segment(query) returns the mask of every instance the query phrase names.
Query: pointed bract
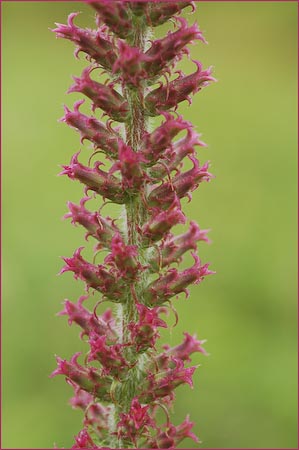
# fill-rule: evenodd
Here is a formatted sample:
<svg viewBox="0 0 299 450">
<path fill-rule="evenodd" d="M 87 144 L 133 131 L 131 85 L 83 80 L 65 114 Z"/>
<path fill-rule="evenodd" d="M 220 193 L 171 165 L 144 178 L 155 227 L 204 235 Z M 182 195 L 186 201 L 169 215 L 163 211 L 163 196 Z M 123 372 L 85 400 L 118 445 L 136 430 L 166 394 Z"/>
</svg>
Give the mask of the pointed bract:
<svg viewBox="0 0 299 450">
<path fill-rule="evenodd" d="M 88 56 L 107 70 L 111 70 L 117 58 L 117 54 L 115 46 L 112 39 L 100 28 L 96 31 L 85 29 L 78 27 L 74 24 L 74 20 L 79 13 L 73 13 L 69 15 L 67 25 L 56 23 L 57 27 L 51 31 L 55 32 L 57 37 L 70 40 L 77 46 L 76 55 L 80 52 L 85 52 Z"/>
<path fill-rule="evenodd" d="M 179 103 L 185 100 L 190 102 L 189 95 L 194 94 L 211 82 L 216 80 L 211 75 L 211 69 L 203 70 L 201 63 L 195 61 L 198 69 L 190 75 L 186 76 L 184 74 L 180 74 L 178 78 L 164 85 L 162 85 L 158 88 L 150 92 L 145 99 L 146 111 L 149 116 L 154 116 L 159 115 L 163 111 L 168 110 L 172 108 L 176 109 Z"/>
<path fill-rule="evenodd" d="M 129 107 L 126 101 L 121 94 L 119 94 L 111 85 L 106 85 L 93 80 L 89 77 L 92 70 L 93 69 L 89 67 L 83 70 L 81 77 L 74 77 L 75 82 L 68 91 L 68 93 L 77 92 L 82 93 L 88 97 L 92 102 L 93 109 L 100 108 L 115 121 L 124 122 L 128 118 Z"/>
</svg>

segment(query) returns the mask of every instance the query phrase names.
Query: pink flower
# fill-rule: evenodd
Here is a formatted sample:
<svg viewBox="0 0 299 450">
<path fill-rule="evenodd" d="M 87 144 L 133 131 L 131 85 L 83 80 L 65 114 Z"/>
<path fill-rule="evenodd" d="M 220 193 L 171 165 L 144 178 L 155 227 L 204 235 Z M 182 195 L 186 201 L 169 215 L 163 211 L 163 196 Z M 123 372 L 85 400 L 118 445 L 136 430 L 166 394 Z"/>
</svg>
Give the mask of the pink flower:
<svg viewBox="0 0 299 450">
<path fill-rule="evenodd" d="M 81 225 L 88 230 L 86 237 L 91 236 L 98 240 L 99 242 L 98 248 L 103 247 L 111 248 L 110 247 L 112 239 L 115 234 L 120 232 L 114 223 L 112 219 L 108 217 L 104 218 L 97 212 L 92 212 L 88 211 L 85 207 L 85 203 L 91 198 L 85 197 L 80 200 L 80 205 L 76 205 L 72 202 L 68 202 L 68 208 L 71 211 L 64 216 L 66 218 L 72 218 L 71 222 L 76 225 L 77 224 Z"/>
<path fill-rule="evenodd" d="M 145 160 L 144 156 L 139 152 L 135 152 L 130 146 L 126 145 L 120 140 L 118 144 L 118 149 L 119 161 L 114 164 L 113 165 L 109 173 L 119 170 L 122 176 L 122 187 L 124 191 L 130 190 L 130 193 L 138 192 L 143 183 L 146 178 L 146 174 L 143 170 L 142 164 Z"/>
<path fill-rule="evenodd" d="M 170 18 L 181 11 L 182 9 L 193 5 L 193 1 L 188 1 L 166 2 L 162 2 L 158 1 L 151 5 L 150 11 L 146 17 L 148 17 L 148 24 L 151 26 L 157 26 L 162 24 L 166 22 Z"/>
<path fill-rule="evenodd" d="M 148 305 L 161 305 L 172 297 L 184 291 L 188 297 L 189 294 L 186 288 L 193 283 L 197 284 L 201 282 L 205 276 L 215 273 L 212 271 L 208 270 L 209 263 L 202 265 L 198 257 L 194 253 L 195 264 L 190 268 L 180 272 L 175 269 L 169 269 L 166 273 L 162 275 L 147 286 L 146 291 L 144 294 L 146 301 Z"/>
<path fill-rule="evenodd" d="M 117 423 L 118 433 L 119 437 L 129 439 L 137 446 L 137 437 L 143 435 L 148 431 L 149 427 L 154 429 L 155 423 L 150 415 L 150 405 L 141 406 L 136 396 L 132 401 L 130 409 L 128 413 L 121 413 L 120 416 L 121 420 Z"/>
<path fill-rule="evenodd" d="M 197 367 L 191 367 L 185 368 L 183 361 L 179 360 L 173 359 L 174 367 L 162 372 L 154 373 L 150 373 L 147 377 L 147 382 L 146 386 L 143 390 L 139 397 L 141 401 L 145 403 L 149 403 L 158 398 L 161 398 L 172 395 L 175 388 L 176 388 L 182 384 L 188 384 L 192 389 L 193 385 L 192 376 Z"/>
<path fill-rule="evenodd" d="M 71 398 L 70 401 L 71 406 L 75 409 L 79 408 L 83 410 L 84 411 L 93 401 L 93 396 L 89 393 L 80 388 L 78 385 L 74 384 L 74 389 L 75 393 L 74 397 Z"/>
<path fill-rule="evenodd" d="M 68 91 L 68 93 L 77 92 L 82 93 L 92 100 L 94 108 L 100 108 L 114 120 L 122 122 L 126 120 L 128 113 L 128 105 L 124 98 L 115 90 L 113 89 L 112 84 L 106 85 L 95 81 L 90 78 L 91 68 L 85 68 L 82 73 L 81 78 L 74 77 L 75 83 Z"/>
<path fill-rule="evenodd" d="M 113 269 L 107 270 L 104 265 L 94 265 L 86 261 L 81 255 L 82 247 L 78 248 L 75 252 L 72 258 L 63 258 L 66 264 L 61 270 L 59 274 L 69 271 L 74 272 L 74 279 L 80 279 L 86 282 L 87 286 L 99 291 L 106 295 L 111 301 L 117 302 L 121 302 L 121 294 L 124 288 L 124 283 L 118 278 L 119 274 L 117 271 L 113 271 Z"/>
<path fill-rule="evenodd" d="M 98 448 L 86 430 L 87 429 L 83 429 L 83 430 L 79 432 L 78 436 L 75 437 L 75 441 L 76 441 L 75 445 L 70 448 L 74 449 L 86 448 L 91 449 L 96 449 Z"/>
<path fill-rule="evenodd" d="M 172 148 L 172 141 L 177 134 L 181 131 L 190 129 L 191 125 L 189 122 L 183 120 L 181 116 L 175 118 L 168 112 L 164 112 L 165 121 L 157 128 L 150 134 L 146 133 L 143 140 L 143 153 L 149 162 L 156 162 L 160 157 L 164 155 L 166 149 Z"/>
<path fill-rule="evenodd" d="M 90 333 L 90 337 L 89 341 L 90 347 L 90 353 L 88 357 L 88 361 L 99 361 L 103 367 L 103 371 L 106 375 L 110 375 L 120 377 L 123 371 L 126 371 L 129 366 L 123 354 L 123 348 L 124 348 L 122 344 L 108 345 L 106 344 L 107 336 L 100 336 L 96 333 Z"/>
<path fill-rule="evenodd" d="M 119 57 L 115 62 L 113 66 L 113 73 L 121 73 L 121 79 L 122 83 L 134 86 L 138 86 L 141 80 L 145 79 L 148 75 L 148 72 L 146 68 L 145 63 L 149 58 L 137 47 L 132 47 L 128 45 L 123 41 L 119 41 L 118 48 Z"/>
<path fill-rule="evenodd" d="M 152 190 L 147 200 L 150 207 L 151 206 L 158 206 L 163 209 L 169 208 L 173 203 L 177 197 L 180 198 L 187 196 L 191 199 L 191 192 L 195 190 L 201 181 L 210 181 L 212 175 L 208 171 L 208 162 L 201 167 L 200 167 L 197 159 L 191 156 L 189 157 L 193 163 L 193 168 L 183 173 L 180 173 L 174 177 L 171 182 L 165 182 Z"/>
<path fill-rule="evenodd" d="M 116 233 L 113 237 L 111 241 L 111 252 L 105 259 L 105 263 L 111 265 L 115 265 L 119 271 L 119 274 L 126 278 L 132 279 L 136 279 L 137 274 L 141 266 L 138 262 L 137 256 L 138 256 L 137 246 L 129 246 L 125 244 L 120 234 Z"/>
<path fill-rule="evenodd" d="M 97 435 L 103 438 L 107 437 L 109 428 L 109 419 L 111 412 L 111 407 L 105 407 L 98 402 L 94 402 L 87 405 L 86 412 L 84 422 L 84 426 L 91 427 L 96 431 Z"/>
<path fill-rule="evenodd" d="M 195 352 L 199 352 L 206 355 L 206 352 L 202 346 L 205 342 L 205 340 L 197 340 L 196 336 L 192 336 L 186 332 L 184 333 L 185 337 L 183 343 L 175 347 L 171 348 L 167 345 L 163 346 L 166 351 L 167 355 L 171 355 L 174 358 L 179 360 L 191 362 L 190 355 Z"/>
<path fill-rule="evenodd" d="M 178 60 L 182 58 L 182 54 L 187 52 L 185 46 L 193 40 L 198 39 L 205 42 L 203 37 L 196 24 L 190 27 L 187 26 L 187 21 L 181 17 L 179 20 L 181 28 L 174 32 L 169 34 L 163 39 L 153 41 L 150 49 L 145 54 L 148 60 L 144 65 L 149 75 L 154 76 L 163 73 L 163 69 L 169 65 L 174 59 Z"/>
<path fill-rule="evenodd" d="M 149 172 L 152 177 L 160 179 L 168 175 L 173 171 L 179 172 L 179 168 L 183 159 L 187 156 L 195 156 L 196 151 L 194 146 L 199 146 L 203 147 L 207 145 L 198 139 L 199 137 L 192 128 L 188 128 L 186 136 L 173 144 L 161 155 L 161 160 L 156 164 L 149 169 Z"/>
<path fill-rule="evenodd" d="M 94 117 L 89 117 L 83 114 L 79 111 L 79 107 L 84 103 L 84 100 L 80 100 L 74 104 L 74 112 L 65 106 L 65 116 L 60 120 L 79 131 L 81 136 L 81 142 L 87 139 L 93 143 L 96 147 L 104 150 L 109 157 L 117 158 L 118 154 L 118 144 L 120 137 L 115 130 L 99 121 Z"/>
<path fill-rule="evenodd" d="M 118 36 L 121 38 L 125 38 L 132 34 L 132 25 L 128 11 L 125 2 L 119 1 L 114 1 L 112 4 L 110 0 L 103 0 L 99 1 L 87 0 L 88 3 L 95 9 L 99 16 L 100 22 L 101 24 L 101 21 L 108 25 L 111 30 Z"/>
<path fill-rule="evenodd" d="M 97 396 L 99 398 L 108 401 L 110 400 L 110 391 L 112 380 L 110 377 L 104 377 L 99 374 L 95 368 L 91 367 L 86 368 L 80 365 L 77 360 L 81 353 L 76 353 L 69 362 L 58 357 L 57 358 L 57 369 L 52 372 L 51 377 L 58 375 L 62 375 L 66 376 L 69 380 L 77 385 L 82 389 Z"/>
<path fill-rule="evenodd" d="M 189 421 L 189 416 L 187 416 L 183 423 L 176 427 L 172 424 L 164 431 L 161 430 L 154 439 L 153 438 L 150 442 L 149 448 L 175 448 L 182 440 L 186 438 L 192 438 L 195 442 L 199 442 L 199 440 L 195 434 L 191 430 L 194 424 Z"/>
<path fill-rule="evenodd" d="M 188 100 L 190 103 L 189 94 L 193 93 L 194 94 L 207 85 L 212 81 L 216 81 L 211 75 L 211 69 L 202 70 L 202 64 L 196 61 L 197 69 L 193 74 L 186 76 L 182 74 L 176 79 L 150 92 L 145 99 L 146 103 L 147 113 L 150 116 L 155 116 L 166 110 L 177 107 L 181 101 Z"/>
<path fill-rule="evenodd" d="M 68 300 L 65 300 L 64 305 L 64 310 L 59 313 L 59 315 L 68 315 L 69 319 L 68 321 L 70 326 L 74 322 L 78 325 L 83 329 L 83 334 L 89 335 L 91 332 L 96 333 L 100 336 L 104 335 L 112 341 L 115 340 L 117 335 L 115 329 L 114 330 L 115 323 L 110 310 L 108 310 L 101 316 L 97 316 L 93 313 L 92 313 L 82 306 L 82 303 L 89 297 L 83 296 L 79 298 L 77 303 L 72 302 Z"/>
<path fill-rule="evenodd" d="M 81 51 L 85 53 L 92 59 L 106 69 L 111 69 L 117 58 L 116 50 L 114 45 L 112 39 L 107 39 L 107 35 L 99 28 L 97 32 L 87 29 L 80 28 L 74 25 L 74 20 L 79 13 L 71 13 L 68 18 L 68 25 L 56 23 L 57 28 L 53 29 L 57 37 L 71 40 L 77 46 L 76 55 Z"/>
<path fill-rule="evenodd" d="M 78 161 L 78 152 L 72 158 L 70 164 L 62 166 L 64 170 L 59 175 L 67 175 L 70 179 L 79 181 L 85 185 L 87 190 L 91 190 L 119 204 L 125 203 L 127 199 L 127 195 L 123 191 L 120 181 L 112 175 L 101 170 L 99 166 L 103 164 L 97 161 L 92 168 L 85 166 Z"/>
<path fill-rule="evenodd" d="M 165 211 L 159 212 L 151 218 L 149 222 L 145 224 L 142 230 L 143 240 L 143 244 L 147 245 L 156 241 L 158 241 L 169 232 L 172 227 L 178 224 L 184 224 L 186 220 L 184 215 L 176 204 L 174 207 Z"/>
<path fill-rule="evenodd" d="M 196 250 L 198 241 L 202 241 L 209 242 L 207 235 L 208 230 L 201 230 L 197 224 L 191 220 L 189 229 L 186 233 L 176 236 L 169 234 L 167 238 L 162 242 L 158 248 L 158 252 L 151 258 L 150 263 L 155 272 L 159 266 L 162 268 L 176 262 L 178 263 L 181 261 L 181 257 L 189 250 Z"/>
<path fill-rule="evenodd" d="M 135 304 L 139 314 L 139 318 L 137 322 L 131 322 L 128 324 L 128 328 L 131 332 L 132 341 L 136 343 L 136 349 L 139 354 L 145 351 L 149 348 L 155 348 L 155 343 L 159 336 L 158 327 L 167 328 L 167 324 L 163 320 L 159 318 L 159 315 L 161 308 L 157 307 L 152 308 L 148 308 L 142 304 Z"/>
<path fill-rule="evenodd" d="M 179 198 L 181 198 L 187 195 L 190 196 L 190 192 L 194 191 L 198 186 L 200 182 L 205 181 L 210 181 L 212 175 L 208 171 L 208 163 L 206 163 L 200 167 L 198 160 L 191 156 L 189 158 L 193 163 L 193 168 L 185 172 L 181 173 L 177 175 L 173 178 L 173 186 Z"/>
</svg>

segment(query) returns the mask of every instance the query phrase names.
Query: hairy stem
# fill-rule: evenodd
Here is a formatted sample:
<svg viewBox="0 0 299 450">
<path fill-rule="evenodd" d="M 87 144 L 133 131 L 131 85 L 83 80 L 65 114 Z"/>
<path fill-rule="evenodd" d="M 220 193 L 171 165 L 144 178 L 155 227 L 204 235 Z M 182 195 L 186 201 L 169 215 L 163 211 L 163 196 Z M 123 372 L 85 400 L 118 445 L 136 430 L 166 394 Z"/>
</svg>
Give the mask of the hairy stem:
<svg viewBox="0 0 299 450">
<path fill-rule="evenodd" d="M 135 151 L 139 150 L 143 134 L 146 128 L 146 121 L 144 109 L 144 85 L 140 84 L 138 88 L 131 86 L 127 86 L 123 87 L 123 94 L 127 101 L 130 109 L 129 120 L 126 125 L 125 131 L 126 135 L 126 143 Z M 137 245 L 139 250 L 139 263 L 145 264 L 145 257 L 144 253 L 140 247 L 140 239 L 138 231 L 146 221 L 147 215 L 147 211 L 140 193 L 136 193 L 136 195 L 132 196 L 126 205 L 125 216 L 127 235 L 127 245 Z M 135 304 L 135 299 L 142 303 L 141 293 L 145 284 L 145 279 L 141 280 L 137 283 L 131 284 L 131 289 L 124 304 L 120 305 L 121 310 L 122 324 L 121 328 L 122 332 L 121 340 L 123 344 L 130 342 L 130 336 L 128 326 L 129 322 L 137 322 L 138 318 L 137 310 Z M 140 364 L 137 364 L 130 372 L 130 379 L 125 381 L 120 387 L 118 396 L 120 400 L 119 408 L 116 408 L 116 416 L 121 412 L 127 412 L 130 407 L 132 399 L 136 394 L 137 387 L 140 381 Z M 135 33 L 128 43 L 132 46 L 138 47 L 143 51 L 145 46 L 146 28 L 143 26 L 136 26 Z M 137 355 L 132 353 L 132 346 L 127 349 L 127 359 L 132 361 L 136 360 Z M 117 442 L 123 448 L 127 448 L 126 442 Z"/>
<path fill-rule="evenodd" d="M 127 143 L 135 151 L 139 150 L 142 137 L 145 130 L 144 95 L 144 86 L 141 84 L 138 88 L 131 86 L 124 87 L 124 94 L 128 102 L 130 110 L 129 120 L 126 126 L 126 139 Z M 127 239 L 129 245 L 136 245 L 140 248 L 138 228 L 142 227 L 146 219 L 147 212 L 139 192 L 136 195 L 132 196 L 126 207 Z M 133 293 L 136 286 L 132 286 L 131 292 L 124 307 L 123 322 L 124 341 L 128 339 L 127 332 L 127 324 L 132 321 L 136 321 L 137 317 L 136 314 L 135 301 Z M 139 47 L 143 52 L 145 43 L 146 29 L 140 25 L 135 27 L 135 32 L 129 43 L 131 46 Z M 139 250 L 139 257 L 142 258 L 142 252 Z M 139 289 L 137 285 L 137 294 Z"/>
<path fill-rule="evenodd" d="M 134 151 L 139 151 L 142 136 L 145 130 L 144 97 L 144 86 L 141 84 L 138 88 L 130 86 L 124 87 L 124 94 L 129 104 L 130 112 L 130 119 L 126 126 L 126 138 L 127 144 L 131 146 Z M 145 207 L 139 192 L 134 196 L 132 196 L 126 207 L 127 238 L 129 245 L 135 245 L 139 246 L 139 238 L 138 227 L 142 227 L 147 215 Z M 127 324 L 132 321 L 136 321 L 137 315 L 133 293 L 136 287 L 132 285 L 132 291 L 128 297 L 127 302 L 124 306 L 123 322 L 124 338 L 127 339 Z M 130 44 L 144 50 L 144 46 L 146 30 L 141 27 L 137 27 Z M 139 251 L 139 257 L 142 257 L 141 251 Z M 137 288 L 136 295 L 139 289 Z"/>
</svg>

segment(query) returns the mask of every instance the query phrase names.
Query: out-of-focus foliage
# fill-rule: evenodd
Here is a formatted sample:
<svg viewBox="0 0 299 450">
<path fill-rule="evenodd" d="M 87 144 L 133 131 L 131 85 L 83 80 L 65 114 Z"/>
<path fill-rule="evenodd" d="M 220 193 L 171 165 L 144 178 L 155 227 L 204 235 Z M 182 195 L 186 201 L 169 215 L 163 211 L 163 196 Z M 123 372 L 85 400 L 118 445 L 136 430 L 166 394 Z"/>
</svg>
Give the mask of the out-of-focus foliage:
<svg viewBox="0 0 299 450">
<path fill-rule="evenodd" d="M 185 104 L 180 106 L 185 118 L 196 124 L 210 148 L 200 150 L 201 161 L 211 160 L 216 178 L 209 184 L 202 184 L 193 196 L 193 203 L 184 205 L 188 216 L 205 228 L 211 227 L 212 245 L 202 244 L 200 254 L 204 261 L 210 261 L 217 274 L 191 290 L 191 297 L 186 301 L 182 295 L 175 303 L 181 320 L 170 336 L 173 345 L 182 340 L 182 331 L 196 332 L 199 338 L 207 338 L 208 357 L 195 355 L 194 362 L 202 365 L 196 374 L 194 392 L 187 387 L 179 389 L 174 421 L 181 422 L 188 411 L 196 424 L 195 431 L 203 441 L 202 448 L 292 448 L 296 447 L 296 220 L 296 2 L 199 2 L 196 16 L 210 45 L 198 44 L 192 48 L 192 57 L 203 61 L 205 66 L 213 65 L 218 82 L 196 96 L 191 109 Z M 79 63 L 73 57 L 71 43 L 56 39 L 49 29 L 56 22 L 65 22 L 68 12 L 80 10 L 79 25 L 93 26 L 93 13 L 87 6 L 77 2 L 3 2 L 3 56 L 3 305 L 3 448 L 34 448 L 71 447 L 74 435 L 80 430 L 81 413 L 70 409 L 67 403 L 71 391 L 62 379 L 50 380 L 47 375 L 55 368 L 54 352 L 66 357 L 85 347 L 78 339 L 78 329 L 67 325 L 65 318 L 54 317 L 65 297 L 75 300 L 83 291 L 83 284 L 73 281 L 71 275 L 55 276 L 61 267 L 60 255 L 70 255 L 82 242 L 84 231 L 60 220 L 66 210 L 66 201 L 80 199 L 81 186 L 56 176 L 59 164 L 68 163 L 71 156 L 80 146 L 78 135 L 56 120 L 63 115 L 62 104 L 72 105 L 77 96 L 64 94 L 71 82 L 71 74 L 79 75 L 85 64 L 84 56 Z M 194 70 L 191 60 L 183 70 Z M 196 447 L 191 440 L 183 446 Z"/>
</svg>

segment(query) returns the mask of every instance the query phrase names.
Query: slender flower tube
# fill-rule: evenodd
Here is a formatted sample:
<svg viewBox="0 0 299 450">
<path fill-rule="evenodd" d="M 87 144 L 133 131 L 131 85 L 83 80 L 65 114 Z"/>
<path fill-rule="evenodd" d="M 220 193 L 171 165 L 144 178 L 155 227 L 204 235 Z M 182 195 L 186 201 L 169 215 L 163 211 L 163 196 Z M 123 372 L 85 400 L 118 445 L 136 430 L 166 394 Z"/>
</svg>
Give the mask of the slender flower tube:
<svg viewBox="0 0 299 450">
<path fill-rule="evenodd" d="M 60 273 L 71 272 L 76 280 L 83 280 L 85 292 L 76 302 L 66 299 L 60 315 L 67 316 L 69 325 L 77 325 L 80 329 L 80 337 L 89 346 L 85 356 L 77 352 L 70 360 L 57 357 L 57 367 L 51 376 L 63 375 L 74 392 L 69 404 L 84 412 L 83 427 L 74 438 L 73 449 L 144 448 L 176 448 L 185 437 L 199 442 L 192 430 L 193 424 L 187 415 L 182 423 L 175 425 L 170 422 L 170 414 L 175 398 L 175 391 L 185 384 L 193 388 L 193 375 L 197 367 L 191 364 L 191 355 L 196 352 L 205 355 L 204 341 L 186 332 L 182 342 L 173 347 L 165 344 L 159 347 L 160 329 L 169 327 L 165 316 L 183 292 L 187 298 L 190 285 L 201 283 L 205 277 L 213 273 L 207 263 L 202 263 L 196 252 L 198 242 L 208 242 L 207 230 L 203 230 L 192 220 L 188 221 L 181 207 L 185 197 L 191 200 L 191 193 L 203 183 L 213 179 L 208 162 L 198 163 L 197 149 L 205 146 L 191 124 L 176 112 L 179 105 L 213 81 L 210 67 L 205 70 L 200 62 L 194 61 L 197 69 L 188 75 L 177 70 L 177 63 L 189 52 L 188 45 L 197 42 L 206 42 L 197 24 L 189 25 L 180 15 L 183 9 L 195 10 L 191 1 L 87 0 L 95 16 L 95 30 L 76 26 L 78 13 L 70 14 L 66 25 L 60 24 L 53 30 L 57 37 L 71 41 L 76 47 L 75 56 L 84 53 L 89 64 L 67 92 L 81 94 L 83 98 L 75 103 L 73 108 L 65 106 L 62 121 L 80 133 L 82 148 L 88 140 L 93 152 L 88 156 L 83 148 L 72 156 L 69 164 L 63 165 L 61 174 L 82 184 L 84 194 L 79 204 L 70 201 L 65 217 L 85 231 L 85 240 L 94 242 L 92 261 L 86 258 L 82 245 L 69 257 L 62 257 L 65 264 Z M 120 217 L 105 217 L 101 209 L 107 202 L 117 204 L 123 210 Z M 170 20 L 173 26 L 165 37 L 150 40 L 154 29 Z M 188 268 L 177 267 L 191 250 L 195 263 Z M 160 117 L 161 121 L 152 129 L 148 117 Z M 80 106 L 90 104 L 92 114 L 83 113 Z M 166 422 L 157 419 L 159 409 L 166 413 Z M 178 224 L 186 229 L 176 236 L 173 229 Z M 110 306 L 99 315 L 99 305 L 108 302 Z M 99 251 L 102 255 L 101 263 L 96 258 Z M 105 72 L 106 81 L 98 77 Z"/>
</svg>

